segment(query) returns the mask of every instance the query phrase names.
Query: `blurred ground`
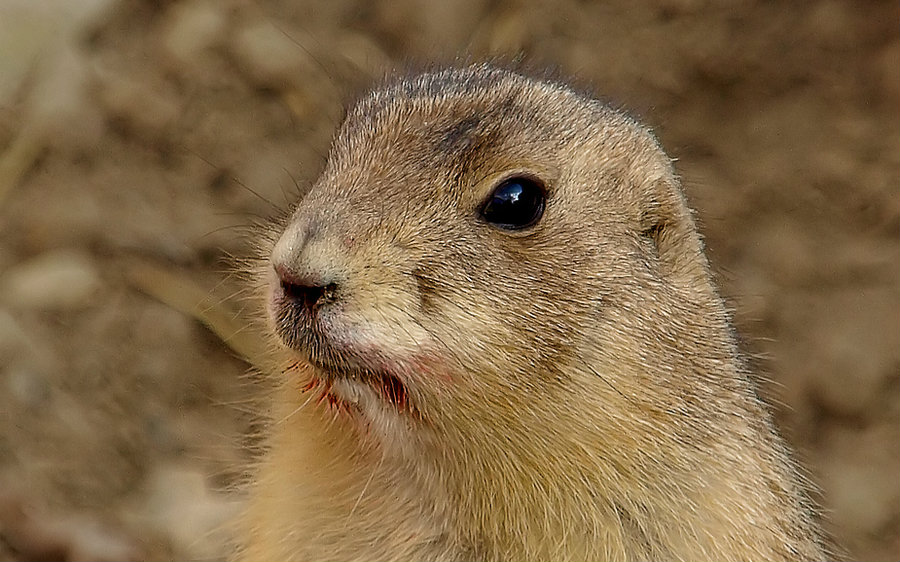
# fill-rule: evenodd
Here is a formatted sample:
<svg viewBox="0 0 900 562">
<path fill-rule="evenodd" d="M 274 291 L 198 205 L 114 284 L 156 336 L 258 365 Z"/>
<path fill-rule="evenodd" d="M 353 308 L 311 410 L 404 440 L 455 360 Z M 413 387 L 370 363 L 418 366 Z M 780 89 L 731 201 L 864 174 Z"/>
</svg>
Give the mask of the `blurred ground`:
<svg viewBox="0 0 900 562">
<path fill-rule="evenodd" d="M 896 2 L 852 1 L 787 2 L 679 0 L 606 2 L 502 0 L 413 1 L 69 0 L 0 0 L 0 559 L 221 559 L 224 523 L 235 508 L 236 495 L 228 492 L 248 455 L 245 436 L 254 418 L 246 409 L 245 364 L 195 320 L 137 291 L 125 272 L 130 259 L 140 257 L 171 266 L 219 295 L 241 290 L 222 256 L 248 254 L 246 224 L 289 204 L 296 185 L 315 177 L 344 103 L 388 69 L 457 57 L 520 56 L 535 67 L 548 66 L 643 117 L 675 158 L 703 228 L 723 292 L 736 309 L 736 322 L 775 402 L 779 420 L 819 486 L 830 532 L 855 560 L 900 559 L 900 120 L 900 9 Z"/>
</svg>

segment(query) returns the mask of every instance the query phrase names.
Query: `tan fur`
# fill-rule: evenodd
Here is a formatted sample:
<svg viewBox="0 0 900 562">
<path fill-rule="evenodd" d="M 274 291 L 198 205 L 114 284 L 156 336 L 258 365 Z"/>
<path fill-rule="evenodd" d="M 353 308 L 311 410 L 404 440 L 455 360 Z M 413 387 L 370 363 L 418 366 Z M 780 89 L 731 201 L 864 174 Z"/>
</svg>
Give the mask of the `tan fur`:
<svg viewBox="0 0 900 562">
<path fill-rule="evenodd" d="M 324 173 L 301 202 L 273 252 L 271 263 L 300 275 L 338 278 L 339 297 L 327 320 L 328 350 L 308 350 L 284 318 L 272 313 L 271 329 L 294 347 L 283 347 L 287 365 L 273 408 L 268 450 L 261 462 L 244 523 L 243 560 L 823 560 L 820 534 L 793 464 L 743 367 L 724 305 L 714 289 L 700 239 L 669 161 L 650 132 L 632 119 L 564 87 L 481 65 L 397 80 L 361 100 L 341 127 Z M 483 222 L 477 210 L 499 180 L 512 173 L 530 173 L 547 183 L 549 196 L 544 216 L 533 229 L 508 233 Z M 390 405 L 365 379 L 368 371 L 391 372 L 409 391 L 409 409 Z M 348 370 L 333 374 L 309 363 L 312 352 L 329 353 Z M 320 398 L 327 380 L 339 404 Z M 280 285 L 268 265 L 272 295 Z"/>
</svg>

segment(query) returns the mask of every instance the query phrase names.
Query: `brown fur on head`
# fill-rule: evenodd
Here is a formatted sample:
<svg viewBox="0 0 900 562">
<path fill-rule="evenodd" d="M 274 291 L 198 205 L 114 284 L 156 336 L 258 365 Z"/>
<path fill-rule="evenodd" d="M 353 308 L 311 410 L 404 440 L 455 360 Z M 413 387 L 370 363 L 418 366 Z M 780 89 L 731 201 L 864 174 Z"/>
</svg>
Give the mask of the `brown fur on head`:
<svg viewBox="0 0 900 562">
<path fill-rule="evenodd" d="M 301 202 L 273 251 L 269 275 L 271 323 L 297 366 L 288 373 L 279 408 L 298 425 L 275 428 L 249 520 L 255 534 L 245 556 L 279 555 L 299 558 L 570 559 L 738 559 L 814 558 L 823 555 L 796 474 L 741 365 L 724 307 L 712 285 L 701 242 L 669 160 L 649 130 L 626 116 L 563 87 L 483 65 L 396 80 L 359 101 L 340 129 L 324 172 Z M 486 221 L 481 210 L 497 185 L 509 177 L 531 178 L 546 196 L 541 220 L 525 229 L 506 230 Z"/>
</svg>

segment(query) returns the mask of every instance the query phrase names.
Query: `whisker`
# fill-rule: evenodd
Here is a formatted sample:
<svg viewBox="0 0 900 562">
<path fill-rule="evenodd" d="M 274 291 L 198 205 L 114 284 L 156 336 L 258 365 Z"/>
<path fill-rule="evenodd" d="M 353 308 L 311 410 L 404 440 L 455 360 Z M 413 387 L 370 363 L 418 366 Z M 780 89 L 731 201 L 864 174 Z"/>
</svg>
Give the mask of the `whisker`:
<svg viewBox="0 0 900 562">
<path fill-rule="evenodd" d="M 225 174 L 230 179 L 253 195 L 255 196 L 268 205 L 277 212 L 282 210 L 276 205 L 271 201 L 253 189 L 248 186 L 236 176 L 232 174 L 226 174 L 225 171 L 227 168 L 217 165 L 213 162 L 188 146 L 181 143 L 181 148 L 207 164 L 212 168 L 220 173 Z"/>
<path fill-rule="evenodd" d="M 582 365 L 592 374 L 600 379 L 618 394 L 633 404 L 636 404 L 633 398 L 625 394 L 614 385 L 614 384 L 601 374 L 578 354 L 574 357 L 579 360 Z"/>
<path fill-rule="evenodd" d="M 289 421 L 292 417 L 298 413 L 310 403 L 316 395 L 316 393 L 310 392 L 319 382 L 317 379 L 313 378 L 311 382 L 314 382 L 313 386 L 308 389 L 304 388 L 304 392 L 307 392 L 308 395 L 305 401 L 300 404 L 290 412 L 277 421 L 273 422 L 273 425 L 281 425 Z M 293 369 L 298 369 L 301 361 L 295 361 L 284 370 L 285 373 Z"/>
<path fill-rule="evenodd" d="M 373 468 L 368 478 L 349 513 L 348 514 L 345 520 L 344 529 L 346 529 L 351 519 L 374 478 L 375 475 L 383 464 L 386 454 L 386 450 L 382 450 L 381 456 L 378 462 Z"/>
</svg>

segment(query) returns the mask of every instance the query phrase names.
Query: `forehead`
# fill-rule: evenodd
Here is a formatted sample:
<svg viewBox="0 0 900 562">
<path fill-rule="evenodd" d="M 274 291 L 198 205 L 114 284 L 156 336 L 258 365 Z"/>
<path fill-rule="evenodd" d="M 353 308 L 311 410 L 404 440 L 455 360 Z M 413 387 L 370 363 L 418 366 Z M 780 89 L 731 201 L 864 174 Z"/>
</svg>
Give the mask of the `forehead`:
<svg viewBox="0 0 900 562">
<path fill-rule="evenodd" d="M 552 154 L 552 150 L 534 150 L 537 145 L 549 149 L 570 139 L 588 117 L 590 106 L 585 100 L 562 87 L 495 70 L 480 72 L 460 70 L 419 76 L 410 80 L 400 80 L 377 90 L 361 101 L 349 114 L 337 137 L 332 155 L 335 164 L 358 166 L 367 162 L 391 163 L 392 169 L 417 168 L 459 176 L 480 170 L 527 163 L 528 158 Z"/>
</svg>

